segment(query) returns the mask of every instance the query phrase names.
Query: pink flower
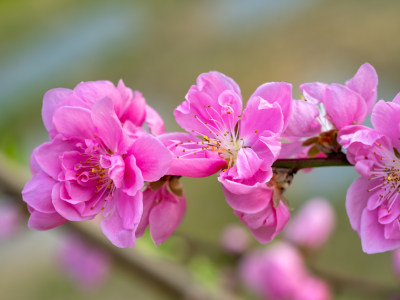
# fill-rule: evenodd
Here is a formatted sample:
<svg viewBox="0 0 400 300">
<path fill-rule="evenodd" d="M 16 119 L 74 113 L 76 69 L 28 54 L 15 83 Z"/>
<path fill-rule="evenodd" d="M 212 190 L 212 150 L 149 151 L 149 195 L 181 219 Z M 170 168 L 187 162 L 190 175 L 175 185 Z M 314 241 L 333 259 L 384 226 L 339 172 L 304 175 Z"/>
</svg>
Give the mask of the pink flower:
<svg viewBox="0 0 400 300">
<path fill-rule="evenodd" d="M 239 87 L 232 79 L 218 72 L 208 72 L 200 75 L 197 80 L 197 84 L 191 87 L 184 102 L 176 108 L 174 114 L 177 121 L 189 134 L 180 133 L 170 134 L 161 138 L 170 150 L 174 152 L 175 158 L 168 173 L 174 175 L 198 177 L 208 176 L 224 168 L 219 177 L 227 202 L 244 221 L 243 215 L 249 215 L 249 218 L 257 218 L 258 224 L 252 223 L 251 228 L 257 239 L 264 243 L 271 240 L 281 229 L 280 215 L 288 215 L 288 208 L 284 205 L 272 205 L 271 189 L 265 184 L 272 178 L 273 172 L 271 166 L 278 156 L 281 148 L 280 135 L 286 126 L 286 121 L 289 117 L 291 104 L 291 85 L 283 82 L 277 83 L 266 83 L 260 86 L 249 99 L 246 107 L 242 112 L 242 99 Z M 250 222 L 244 222 L 249 226 Z"/>
<path fill-rule="evenodd" d="M 58 263 L 67 276 L 82 289 L 92 289 L 101 285 L 107 278 L 110 272 L 111 264 L 110 260 L 106 253 L 95 247 L 85 242 L 81 239 L 75 236 L 69 236 L 63 240 L 58 250 L 57 257 Z"/>
<path fill-rule="evenodd" d="M 244 228 L 234 224 L 229 224 L 231 225 L 226 226 L 223 231 L 221 237 L 221 245 L 225 251 L 229 253 L 238 254 L 243 253 L 249 246 L 250 242 L 248 232 Z"/>
<path fill-rule="evenodd" d="M 353 182 L 348 190 L 346 198 L 346 207 L 352 228 L 357 231 L 361 239 L 363 251 L 367 253 L 377 253 L 395 249 L 400 246 L 400 203 L 398 197 L 400 190 L 400 164 L 398 148 L 400 150 L 400 130 L 398 126 L 400 122 L 400 94 L 398 94 L 392 102 L 379 101 L 374 107 L 371 119 L 374 129 L 367 128 L 362 126 L 350 126 L 342 129 L 339 133 L 339 141 L 347 151 L 347 156 L 350 162 L 355 164 L 355 169 L 361 176 Z"/>
<path fill-rule="evenodd" d="M 290 241 L 300 246 L 312 249 L 320 248 L 327 240 L 330 236 L 335 226 L 335 212 L 328 200 L 321 198 L 315 198 L 308 201 L 288 224 L 285 231 L 285 237 Z"/>
<path fill-rule="evenodd" d="M 112 243 L 119 247 L 133 247 L 135 240 L 135 232 L 143 211 L 142 190 L 145 181 L 151 182 L 160 179 L 168 169 L 171 161 L 171 153 L 154 137 L 145 133 L 141 127 L 146 117 L 146 107 L 142 105 L 138 112 L 140 118 L 131 111 L 135 109 L 137 98 L 132 98 L 128 88 L 122 89 L 120 83 L 117 88 L 111 87 L 109 82 L 90 82 L 79 84 L 73 91 L 61 89 L 52 90 L 45 94 L 43 109 L 43 120 L 52 140 L 41 145 L 33 151 L 31 161 L 33 177 L 25 186 L 22 193 L 31 215 L 28 223 L 29 227 L 40 230 L 50 229 L 63 224 L 66 220 L 75 221 L 89 220 L 102 213 L 105 218 L 101 224 L 102 230 Z M 140 96 L 138 102 L 142 102 Z"/>
<path fill-rule="evenodd" d="M 364 63 L 359 69 L 353 78 L 349 79 L 344 86 L 336 83 L 328 84 L 317 82 L 301 84 L 300 89 L 304 95 L 305 101 L 299 100 L 293 101 L 293 108 L 284 137 L 291 143 L 283 144 L 281 157 L 287 157 L 294 156 L 298 157 L 317 156 L 322 156 L 340 152 L 340 146 L 336 140 L 337 131 L 349 125 L 360 124 L 364 122 L 365 118 L 371 111 L 377 97 L 377 88 L 378 80 L 376 72 L 370 64 Z"/>
<path fill-rule="evenodd" d="M 183 193 L 179 178 L 175 176 L 170 176 L 166 175 L 159 182 L 149 185 L 143 193 L 143 215 L 137 229 L 136 233 L 137 237 L 142 236 L 147 226 L 150 228 L 150 234 L 154 242 L 157 246 L 166 241 L 172 234 L 180 224 L 183 219 L 186 209 L 186 198 Z"/>
<path fill-rule="evenodd" d="M 7 197 L 2 196 L 0 200 L 0 242 L 11 238 L 16 235 L 19 231 L 21 226 L 21 214 L 17 206 L 11 203 L 14 200 L 3 199 Z"/>
<path fill-rule="evenodd" d="M 240 266 L 240 274 L 245 285 L 261 296 L 271 300 L 284 300 L 288 299 L 297 300 L 326 300 L 330 299 L 330 294 L 329 289 L 324 282 L 311 276 L 305 268 L 302 257 L 296 249 L 288 244 L 282 242 L 277 243 L 257 252 L 254 252 L 245 257 Z"/>
</svg>

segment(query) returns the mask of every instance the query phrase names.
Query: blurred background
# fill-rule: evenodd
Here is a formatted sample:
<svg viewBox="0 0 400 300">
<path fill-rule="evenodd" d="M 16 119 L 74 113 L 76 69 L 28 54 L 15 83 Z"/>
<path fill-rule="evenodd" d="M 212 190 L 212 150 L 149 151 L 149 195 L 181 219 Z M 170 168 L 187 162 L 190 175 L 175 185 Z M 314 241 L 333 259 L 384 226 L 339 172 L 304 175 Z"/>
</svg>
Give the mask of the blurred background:
<svg viewBox="0 0 400 300">
<path fill-rule="evenodd" d="M 121 77 L 127 86 L 142 92 L 148 103 L 158 110 L 164 119 L 168 131 L 181 131 L 172 114 L 200 73 L 215 70 L 225 73 L 240 85 L 244 99 L 248 98 L 258 85 L 270 81 L 285 81 L 293 83 L 293 98 L 300 98 L 299 84 L 312 81 L 343 83 L 354 74 L 362 63 L 369 62 L 376 68 L 379 77 L 378 98 L 391 100 L 400 88 L 400 1 L 312 0 L 207 0 L 203 1 L 163 0 L 132 1 L 18 0 L 0 0 L 0 152 L 28 170 L 30 153 L 34 147 L 48 139 L 40 114 L 43 94 L 49 89 L 57 87 L 72 88 L 81 81 L 108 79 L 116 84 Z M 64 234 L 63 228 L 45 232 L 36 232 L 26 228 L 26 221 L 22 220 L 22 227 L 16 236 L 0 242 L 0 299 L 103 299 L 176 299 L 142 276 L 140 272 L 128 271 L 115 264 L 105 282 L 91 291 L 79 289 L 59 270 L 56 253 Z M 209 249 L 220 248 L 221 234 L 226 225 L 240 223 L 224 200 L 216 176 L 204 179 L 183 178 L 184 188 L 188 201 L 187 214 L 176 235 L 157 249 L 148 236 L 138 240 L 134 250 L 128 250 L 161 265 L 167 260 L 183 268 L 200 288 L 216 294 L 222 289 L 226 268 L 232 272 L 236 259 L 225 259 L 206 251 L 190 251 L 186 237 Z M 350 168 L 326 168 L 298 174 L 286 194 L 295 213 L 306 200 L 316 196 L 324 196 L 332 202 L 337 216 L 336 230 L 326 245 L 312 259 L 315 264 L 333 271 L 374 281 L 389 287 L 398 285 L 398 279 L 394 275 L 390 253 L 375 255 L 363 255 L 357 234 L 351 230 L 344 208 L 345 192 L 357 174 Z M 382 299 L 377 295 L 364 296 L 342 287 L 331 299 Z M 233 293 L 242 299 L 257 299 L 255 295 L 234 283 Z"/>
</svg>

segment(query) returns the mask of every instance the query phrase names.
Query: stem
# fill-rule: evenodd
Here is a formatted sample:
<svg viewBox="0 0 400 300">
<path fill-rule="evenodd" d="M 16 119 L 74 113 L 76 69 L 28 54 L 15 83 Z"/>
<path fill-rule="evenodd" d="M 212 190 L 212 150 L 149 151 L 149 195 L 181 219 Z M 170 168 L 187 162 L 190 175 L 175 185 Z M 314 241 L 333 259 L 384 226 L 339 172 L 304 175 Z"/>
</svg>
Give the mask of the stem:
<svg viewBox="0 0 400 300">
<path fill-rule="evenodd" d="M 295 171 L 306 168 L 326 167 L 333 166 L 353 166 L 348 161 L 344 155 L 339 156 L 323 158 L 311 158 L 289 159 L 280 159 L 276 160 L 272 166 L 276 168 L 285 168 L 292 169 Z"/>
</svg>

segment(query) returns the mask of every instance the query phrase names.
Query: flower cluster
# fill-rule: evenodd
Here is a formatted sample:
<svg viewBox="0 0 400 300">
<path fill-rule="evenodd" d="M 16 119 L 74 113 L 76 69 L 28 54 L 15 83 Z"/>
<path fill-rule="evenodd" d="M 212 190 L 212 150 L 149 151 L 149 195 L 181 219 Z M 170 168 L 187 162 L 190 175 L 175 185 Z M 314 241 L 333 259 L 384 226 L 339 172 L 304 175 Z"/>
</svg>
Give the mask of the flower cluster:
<svg viewBox="0 0 400 300">
<path fill-rule="evenodd" d="M 133 247 L 136 238 L 142 235 L 148 226 L 154 242 L 158 245 L 166 241 L 182 221 L 186 208 L 186 199 L 179 181 L 180 176 L 206 177 L 217 173 L 227 203 L 260 243 L 267 243 L 282 231 L 289 219 L 290 203 L 281 195 L 289 185 L 296 170 L 278 168 L 273 165 L 280 158 L 319 158 L 346 157 L 360 175 L 347 192 L 346 205 L 352 228 L 359 233 L 364 251 L 370 253 L 392 250 L 400 246 L 400 203 L 397 199 L 400 189 L 400 93 L 392 102 L 376 101 L 378 78 L 373 67 L 366 62 L 346 84 L 306 83 L 301 85 L 302 100 L 292 99 L 292 86 L 285 82 L 264 83 L 250 96 L 244 109 L 240 88 L 234 80 L 216 71 L 201 74 L 188 92 L 185 99 L 174 111 L 175 120 L 186 132 L 166 133 L 162 119 L 146 102 L 140 92 L 133 92 L 120 81 L 116 87 L 109 81 L 82 82 L 72 90 L 59 88 L 48 91 L 44 96 L 42 114 L 44 124 L 49 133 L 49 141 L 37 147 L 32 153 L 31 166 L 33 177 L 25 186 L 22 194 L 30 212 L 29 227 L 41 230 L 51 229 L 69 221 L 85 221 L 100 216 L 102 230 L 111 242 L 119 247 Z M 287 231 L 291 241 L 315 244 L 312 238 L 299 236 L 294 228 Z M 372 128 L 361 125 L 372 111 Z M 318 217 L 312 226 L 320 227 Z"/>
</svg>

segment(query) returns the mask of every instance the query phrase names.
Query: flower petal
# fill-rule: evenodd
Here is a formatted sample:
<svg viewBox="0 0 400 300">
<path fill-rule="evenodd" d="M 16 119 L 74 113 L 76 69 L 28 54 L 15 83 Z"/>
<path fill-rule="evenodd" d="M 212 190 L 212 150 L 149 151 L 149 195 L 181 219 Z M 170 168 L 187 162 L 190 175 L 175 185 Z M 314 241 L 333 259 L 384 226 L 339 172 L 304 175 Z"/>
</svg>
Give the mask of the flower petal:
<svg viewBox="0 0 400 300">
<path fill-rule="evenodd" d="M 271 197 L 272 193 L 271 189 L 267 187 L 265 183 L 263 184 L 258 183 L 254 186 L 250 186 L 243 184 L 227 179 L 220 175 L 218 179 L 222 184 L 223 193 L 228 204 L 235 210 L 246 213 L 255 213 L 265 208 L 269 204 Z"/>
<path fill-rule="evenodd" d="M 238 178 L 244 179 L 251 178 L 260 168 L 263 162 L 254 151 L 250 148 L 241 148 L 238 153 L 237 156 L 236 164 L 238 176 Z"/>
<path fill-rule="evenodd" d="M 150 133 L 156 136 L 160 135 L 165 133 L 165 129 L 164 122 L 160 115 L 151 106 L 147 105 L 146 106 L 146 117 L 145 121 L 150 131 Z"/>
<path fill-rule="evenodd" d="M 377 210 L 372 211 L 364 210 L 362 214 L 361 221 L 360 232 L 359 232 L 361 240 L 363 251 L 366 253 L 371 254 L 383 252 L 393 250 L 400 246 L 400 239 L 386 239 L 384 236 L 384 225 L 380 224 L 378 220 Z"/>
<path fill-rule="evenodd" d="M 41 145 L 35 149 L 33 154 L 35 159 L 34 160 L 40 168 L 44 172 L 56 180 L 58 180 L 58 175 L 62 170 L 59 159 L 62 154 L 67 151 L 74 150 L 75 146 L 71 141 L 64 141 L 60 135 L 57 135 L 52 141 L 45 143 Z"/>
<path fill-rule="evenodd" d="M 187 133 L 179 132 L 172 132 L 174 133 L 169 133 L 158 136 L 158 138 L 174 155 L 167 174 L 188 177 L 197 177 L 197 178 L 210 176 L 216 173 L 226 166 L 227 162 L 219 157 L 216 152 L 201 152 L 194 155 L 188 155 L 184 157 L 176 158 L 182 154 L 178 151 L 183 151 L 178 147 L 181 143 L 185 143 L 189 141 L 201 141 L 198 138 Z"/>
<path fill-rule="evenodd" d="M 101 223 L 101 227 L 104 234 L 115 246 L 122 248 L 132 248 L 135 243 L 135 231 L 131 229 L 127 229 L 123 227 L 123 222 L 116 208 L 113 213 L 108 217 L 104 219 Z"/>
<path fill-rule="evenodd" d="M 251 229 L 252 233 L 259 243 L 265 244 L 273 240 L 277 234 L 281 232 L 289 220 L 290 215 L 289 209 L 281 201 L 278 207 L 275 211 L 274 217 L 275 222 L 271 224 L 265 225 L 255 229 Z"/>
<path fill-rule="evenodd" d="M 321 103 L 325 93 L 326 88 L 328 85 L 324 83 L 317 82 L 314 82 L 310 83 L 305 83 L 303 84 L 299 87 L 303 94 L 305 99 L 310 103 L 314 105 Z"/>
<path fill-rule="evenodd" d="M 28 221 L 28 227 L 33 229 L 40 230 L 47 230 L 52 229 L 61 225 L 65 223 L 67 220 L 62 217 L 61 215 L 56 212 L 52 213 L 44 213 L 37 211 L 33 209 L 30 209 L 30 214 L 31 214 Z"/>
<path fill-rule="evenodd" d="M 119 215 L 122 221 L 122 224 L 125 229 L 132 229 L 136 228 L 139 223 L 141 217 L 143 212 L 143 204 L 142 191 L 138 191 L 135 196 L 131 196 L 119 189 L 118 192 L 116 203 Z"/>
<path fill-rule="evenodd" d="M 121 124 L 114 110 L 114 105 L 112 99 L 108 97 L 105 97 L 95 102 L 92 109 L 91 117 L 95 126 L 97 130 L 98 135 L 110 151 L 111 150 L 114 154 L 121 148 L 120 145 L 123 142 L 124 138 Z"/>
<path fill-rule="evenodd" d="M 138 138 L 133 144 L 132 149 L 132 153 L 135 157 L 137 165 L 141 171 L 143 175 L 143 179 L 146 181 L 156 181 L 166 174 L 170 166 L 172 160 L 172 156 L 170 152 L 159 140 L 154 137 L 150 135 L 145 135 Z"/>
<path fill-rule="evenodd" d="M 281 108 L 284 121 L 284 127 L 286 128 L 291 112 L 292 96 L 292 85 L 288 83 L 284 82 L 268 82 L 270 83 L 265 83 L 257 88 L 250 98 L 249 103 L 253 97 L 260 97 L 265 100 L 272 104 L 277 102 Z M 248 102 L 246 109 L 249 104 Z"/>
<path fill-rule="evenodd" d="M 140 237 L 143 235 L 146 228 L 149 224 L 149 216 L 151 211 L 156 204 L 156 198 L 158 194 L 158 191 L 153 190 L 149 187 L 148 187 L 144 190 L 143 195 L 143 212 L 140 221 L 136 230 L 136 237 Z"/>
<path fill-rule="evenodd" d="M 321 123 L 316 120 L 319 115 L 319 111 L 317 106 L 305 101 L 298 100 L 294 100 L 292 104 L 292 112 L 289 119 L 288 125 L 284 133 L 284 136 L 291 137 L 309 137 L 318 135 L 321 131 Z"/>
<path fill-rule="evenodd" d="M 136 164 L 136 160 L 134 156 L 130 155 L 125 158 L 125 165 L 124 186 L 123 191 L 126 193 L 131 196 L 135 196 L 137 192 L 138 191 L 143 188 L 144 183 L 143 176 L 141 171 Z"/>
<path fill-rule="evenodd" d="M 95 128 L 92 120 L 90 111 L 87 109 L 79 107 L 63 106 L 58 109 L 54 114 L 53 121 L 54 126 L 57 132 L 62 134 L 64 137 L 68 138 L 89 139 L 93 139 L 95 132 Z"/>
<path fill-rule="evenodd" d="M 209 131 L 218 131 L 233 130 L 239 115 L 241 115 L 241 101 L 240 90 L 236 83 L 230 78 L 221 73 L 213 71 L 199 75 L 197 79 L 197 85 L 192 86 L 189 90 L 186 96 L 186 100 L 174 110 L 174 115 L 179 125 L 187 131 L 190 132 L 194 131 L 203 135 L 209 135 Z M 228 108 L 225 103 L 227 98 L 220 99 L 221 94 L 225 93 L 230 90 L 229 99 L 236 102 Z M 227 116 L 233 107 L 240 107 L 240 111 L 232 113 L 230 118 Z M 233 120 L 230 125 L 226 120 Z M 221 125 L 221 119 L 223 115 L 224 118 Z"/>
<path fill-rule="evenodd" d="M 56 211 L 63 217 L 68 220 L 73 221 L 81 221 L 88 220 L 93 218 L 93 216 L 83 216 L 78 210 L 75 206 L 61 198 L 62 189 L 64 189 L 64 186 L 62 186 L 62 183 L 56 183 L 53 188 L 52 191 L 52 201 Z"/>
<path fill-rule="evenodd" d="M 118 115 L 120 120 L 124 123 L 128 120 L 137 126 L 142 126 L 145 121 L 146 115 L 146 101 L 142 94 L 142 93 L 136 91 L 133 93 L 130 89 L 126 88 L 121 79 L 118 86 L 118 88 L 125 98 L 124 100 L 123 107 L 120 111 Z"/>
<path fill-rule="evenodd" d="M 150 213 L 149 219 L 150 233 L 153 240 L 156 245 L 157 246 L 161 244 L 167 240 L 180 224 L 183 219 L 184 215 L 186 211 L 186 197 L 178 197 L 168 192 L 164 194 L 164 198 L 159 204 L 154 206 Z"/>
<path fill-rule="evenodd" d="M 72 94 L 72 90 L 63 88 L 56 88 L 50 90 L 46 92 L 43 98 L 42 115 L 43 122 L 45 127 L 49 132 L 53 130 L 54 129 L 53 124 L 53 118 L 54 112 L 57 106 L 67 97 Z"/>
<path fill-rule="evenodd" d="M 371 117 L 371 121 L 375 129 L 379 132 L 390 138 L 395 148 L 400 149 L 400 113 L 400 103 L 386 102 L 382 100 L 375 105 Z"/>
<path fill-rule="evenodd" d="M 376 72 L 372 65 L 366 63 L 361 65 L 354 77 L 346 81 L 346 86 L 354 91 L 358 93 L 363 97 L 367 107 L 367 111 L 370 112 L 372 109 L 377 99 L 377 93 L 378 77 Z"/>
<path fill-rule="evenodd" d="M 259 97 L 252 97 L 247 104 L 242 117 L 240 125 L 240 137 L 244 139 L 244 144 L 247 146 L 252 146 L 255 141 L 257 140 L 259 135 L 266 131 L 270 131 L 276 133 L 282 133 L 284 126 L 284 117 L 280 105 L 277 103 L 271 103 Z"/>
<path fill-rule="evenodd" d="M 364 209 L 366 208 L 370 195 L 367 191 L 369 185 L 369 181 L 365 178 L 359 177 L 352 183 L 347 192 L 346 199 L 346 209 L 350 222 L 352 228 L 360 234 L 361 217 Z"/>
<path fill-rule="evenodd" d="M 348 125 L 362 124 L 367 114 L 367 107 L 365 102 L 361 96 L 357 93 L 348 88 L 338 84 L 331 84 L 326 88 L 325 95 L 323 99 L 323 102 L 330 120 L 336 127 L 339 130 Z"/>
<path fill-rule="evenodd" d="M 38 173 L 34 174 L 32 179 L 27 182 L 22 192 L 22 196 L 24 201 L 34 209 L 39 212 L 48 214 L 55 212 L 51 197 L 52 189 L 56 181 L 43 172 Z"/>
</svg>

